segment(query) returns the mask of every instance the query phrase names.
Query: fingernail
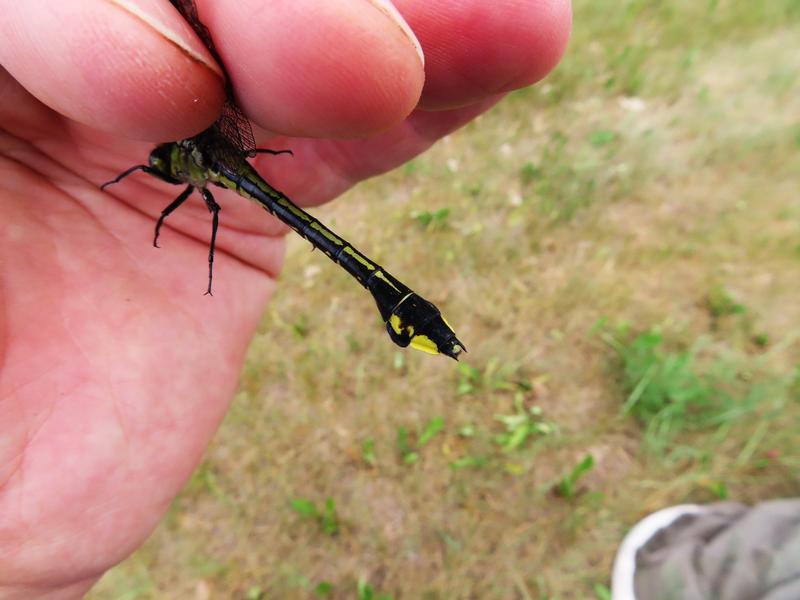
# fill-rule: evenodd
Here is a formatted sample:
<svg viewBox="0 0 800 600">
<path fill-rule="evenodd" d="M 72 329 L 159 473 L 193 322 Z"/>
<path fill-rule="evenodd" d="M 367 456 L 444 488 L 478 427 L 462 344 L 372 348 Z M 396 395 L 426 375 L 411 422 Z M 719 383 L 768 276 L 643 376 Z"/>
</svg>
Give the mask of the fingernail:
<svg viewBox="0 0 800 600">
<path fill-rule="evenodd" d="M 203 64 L 224 79 L 225 75 L 205 46 L 195 34 L 191 27 L 172 6 L 159 0 L 108 0 L 113 4 L 121 8 L 149 26 L 159 34 L 179 47 L 193 59 Z"/>
<path fill-rule="evenodd" d="M 408 24 L 394 5 L 390 0 L 367 0 L 382 12 L 398 25 L 402 31 L 413 45 L 423 66 L 425 65 L 425 60 L 422 48 L 418 40 Z"/>
</svg>

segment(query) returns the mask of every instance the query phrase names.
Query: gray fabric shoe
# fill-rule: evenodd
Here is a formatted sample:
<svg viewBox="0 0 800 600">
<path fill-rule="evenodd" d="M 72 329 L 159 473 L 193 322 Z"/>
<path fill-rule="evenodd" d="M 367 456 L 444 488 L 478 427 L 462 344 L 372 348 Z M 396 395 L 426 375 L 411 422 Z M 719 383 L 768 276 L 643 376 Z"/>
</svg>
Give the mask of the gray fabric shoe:
<svg viewBox="0 0 800 600">
<path fill-rule="evenodd" d="M 708 505 L 682 505 L 668 508 L 648 516 L 628 533 L 615 559 L 612 581 L 612 599 L 620 600 L 800 600 L 800 498 L 764 502 L 751 507 L 736 503 L 719 503 Z"/>
</svg>

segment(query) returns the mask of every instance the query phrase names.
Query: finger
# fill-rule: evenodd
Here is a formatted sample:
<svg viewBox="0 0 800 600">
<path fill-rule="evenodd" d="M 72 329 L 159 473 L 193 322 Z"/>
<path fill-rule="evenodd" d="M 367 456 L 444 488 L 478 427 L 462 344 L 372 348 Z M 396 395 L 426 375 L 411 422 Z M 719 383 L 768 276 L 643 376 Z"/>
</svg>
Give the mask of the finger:
<svg viewBox="0 0 800 600">
<path fill-rule="evenodd" d="M 261 0 L 207 0 L 199 2 L 200 16 L 208 27 L 230 74 L 240 103 L 251 118 L 266 129 L 286 135 L 316 137 L 359 137 L 383 130 L 401 121 L 417 104 L 424 80 L 422 58 L 415 38 L 400 17 L 379 0 L 338 0 L 332 3 L 313 0 L 266 3 Z"/>
<path fill-rule="evenodd" d="M 565 50 L 571 26 L 571 9 L 569 0 L 497 0 L 493 2 L 482 0 L 394 0 L 397 6 L 420 40 L 426 57 L 426 81 L 420 106 L 427 109 L 440 109 L 468 105 L 487 97 L 529 85 L 544 77 L 556 64 Z"/>
<path fill-rule="evenodd" d="M 62 114 L 85 124 L 129 137 L 152 140 L 180 139 L 201 130 L 216 118 L 224 98 L 222 73 L 189 27 L 166 0 L 63 0 L 59 2 L 0 0 L 0 13 L 3 17 L 0 27 L 0 63 L 31 93 L 44 103 Z"/>
</svg>

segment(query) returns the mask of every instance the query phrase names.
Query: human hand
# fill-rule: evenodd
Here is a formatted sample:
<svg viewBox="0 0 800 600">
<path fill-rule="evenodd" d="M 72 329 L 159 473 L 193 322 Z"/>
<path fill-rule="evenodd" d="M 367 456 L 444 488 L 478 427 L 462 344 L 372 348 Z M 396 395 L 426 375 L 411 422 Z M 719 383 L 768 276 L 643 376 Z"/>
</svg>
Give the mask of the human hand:
<svg viewBox="0 0 800 600">
<path fill-rule="evenodd" d="M 104 571 L 130 554 L 148 535 L 192 471 L 229 405 L 248 343 L 272 290 L 283 259 L 285 229 L 252 204 L 219 194 L 222 211 L 215 266 L 216 299 L 203 298 L 210 219 L 199 198 L 170 216 L 162 232 L 162 252 L 151 251 L 150 241 L 156 216 L 181 190 L 141 174 L 102 194 L 97 185 L 145 159 L 154 142 L 185 138 L 214 121 L 224 97 L 220 72 L 167 0 L 68 0 L 57 3 L 0 1 L 0 178 L 2 311 L 0 315 L 0 598 L 73 597 L 83 594 Z M 570 23 L 569 0 L 506 0 L 394 1 L 425 51 L 425 73 L 412 36 L 373 1 L 267 3 L 254 0 L 199 0 L 200 14 L 224 59 L 241 105 L 261 130 L 260 146 L 293 149 L 294 157 L 259 157 L 255 164 L 267 179 L 302 205 L 320 204 L 362 179 L 403 163 L 492 105 L 504 92 L 533 83 L 551 70 L 564 50 Z"/>
</svg>

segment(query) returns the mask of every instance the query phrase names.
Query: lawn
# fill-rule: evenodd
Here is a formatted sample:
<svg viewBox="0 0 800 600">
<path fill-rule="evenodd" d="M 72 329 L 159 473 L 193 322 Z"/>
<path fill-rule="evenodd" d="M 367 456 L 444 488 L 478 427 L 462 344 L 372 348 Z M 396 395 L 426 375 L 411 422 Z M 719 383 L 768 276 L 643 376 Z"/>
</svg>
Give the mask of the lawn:
<svg viewBox="0 0 800 600">
<path fill-rule="evenodd" d="M 606 598 L 611 561 L 626 529 L 653 510 L 673 504 L 728 499 L 748 502 L 800 494 L 800 84 L 800 1 L 678 0 L 576 0 L 574 35 L 563 63 L 545 82 L 510 96 L 492 111 L 398 170 L 365 183 L 315 214 L 442 309 L 470 351 L 461 362 L 398 349 L 388 341 L 369 295 L 301 240 L 292 240 L 285 275 L 253 341 L 232 409 L 198 469 L 147 544 L 103 579 L 89 598 L 244 598 L 428 598 Z"/>
</svg>

